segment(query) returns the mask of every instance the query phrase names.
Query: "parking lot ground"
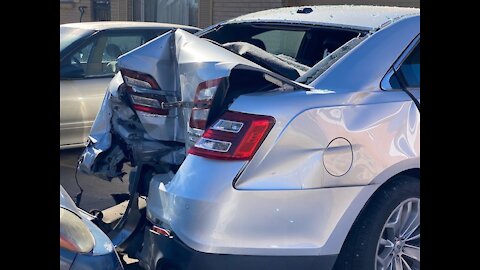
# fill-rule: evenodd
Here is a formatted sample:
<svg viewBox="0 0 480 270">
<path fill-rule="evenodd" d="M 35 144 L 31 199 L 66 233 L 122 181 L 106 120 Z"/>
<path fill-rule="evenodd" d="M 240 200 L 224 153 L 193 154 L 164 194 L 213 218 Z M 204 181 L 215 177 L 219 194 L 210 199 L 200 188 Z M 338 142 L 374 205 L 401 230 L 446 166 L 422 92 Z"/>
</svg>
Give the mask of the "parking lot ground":
<svg viewBox="0 0 480 270">
<path fill-rule="evenodd" d="M 123 178 L 123 182 L 118 179 L 113 179 L 112 182 L 105 181 L 93 176 L 86 175 L 80 172 L 77 173 L 78 182 L 84 191 L 81 199 L 80 208 L 89 211 L 93 209 L 103 210 L 117 204 L 117 203 L 114 197 L 124 197 L 124 194 L 128 194 L 128 174 L 130 168 L 126 167 L 125 170 L 127 173 Z M 75 180 L 75 170 L 78 158 L 84 149 L 69 149 L 60 151 L 60 183 L 74 200 L 77 193 L 80 191 Z M 124 270 L 141 270 L 138 264 L 138 260 L 131 258 L 125 255 L 123 258 L 127 263 Z"/>
<path fill-rule="evenodd" d="M 110 182 L 101 179 L 93 176 L 86 175 L 79 171 L 78 171 L 77 176 L 79 184 L 84 189 L 80 205 L 81 208 L 87 211 L 94 209 L 103 210 L 117 204 L 114 197 L 124 197 L 123 194 L 128 194 L 128 174 L 123 177 L 123 182 L 118 179 L 114 179 Z M 79 191 L 80 191 L 75 180 L 75 170 L 78 158 L 84 149 L 69 149 L 60 151 L 60 183 L 74 200 Z M 131 170 L 126 166 L 125 170 L 127 173 Z"/>
</svg>

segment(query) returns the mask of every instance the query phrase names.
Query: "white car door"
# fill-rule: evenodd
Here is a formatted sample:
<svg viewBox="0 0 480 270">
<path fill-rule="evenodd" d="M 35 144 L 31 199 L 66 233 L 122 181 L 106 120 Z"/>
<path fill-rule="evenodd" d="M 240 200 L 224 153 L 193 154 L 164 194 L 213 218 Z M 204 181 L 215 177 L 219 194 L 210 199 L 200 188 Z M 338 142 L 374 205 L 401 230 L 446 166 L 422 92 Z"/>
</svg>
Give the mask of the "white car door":
<svg viewBox="0 0 480 270">
<path fill-rule="evenodd" d="M 105 78 L 77 79 L 60 81 L 61 96 L 60 101 L 60 144 L 62 147 L 77 146 L 84 143 L 87 138 L 94 119 L 103 99 L 106 87 L 111 79 L 111 77 Z"/>
<path fill-rule="evenodd" d="M 60 147 L 64 148 L 82 146 L 86 141 L 93 122 L 100 107 L 107 87 L 113 75 L 117 72 L 116 63 L 118 56 L 131 50 L 144 43 L 144 37 L 142 33 L 132 33 L 112 32 L 99 35 L 89 42 L 82 46 L 64 60 L 61 67 L 60 94 Z"/>
</svg>

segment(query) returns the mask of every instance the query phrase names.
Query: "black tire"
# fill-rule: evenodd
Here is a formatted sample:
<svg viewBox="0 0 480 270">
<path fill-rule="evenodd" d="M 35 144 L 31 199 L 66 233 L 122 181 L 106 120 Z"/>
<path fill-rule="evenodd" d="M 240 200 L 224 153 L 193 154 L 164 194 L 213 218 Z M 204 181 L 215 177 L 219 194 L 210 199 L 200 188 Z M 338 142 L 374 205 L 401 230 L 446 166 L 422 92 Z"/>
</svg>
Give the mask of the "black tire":
<svg viewBox="0 0 480 270">
<path fill-rule="evenodd" d="M 387 220 L 395 209 L 404 201 L 412 198 L 416 198 L 420 199 L 420 186 L 419 179 L 407 176 L 397 176 L 391 180 L 378 190 L 364 208 L 353 225 L 349 233 L 338 257 L 334 269 L 337 270 L 375 270 L 376 264 L 377 247 L 379 239 Z"/>
</svg>

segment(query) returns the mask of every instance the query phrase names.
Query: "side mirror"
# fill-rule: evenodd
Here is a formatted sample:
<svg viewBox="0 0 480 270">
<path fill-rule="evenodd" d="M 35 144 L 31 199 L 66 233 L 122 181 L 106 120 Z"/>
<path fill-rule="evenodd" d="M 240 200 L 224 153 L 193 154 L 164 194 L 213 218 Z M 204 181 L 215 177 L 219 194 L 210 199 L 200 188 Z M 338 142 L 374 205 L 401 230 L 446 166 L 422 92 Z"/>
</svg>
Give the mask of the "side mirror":
<svg viewBox="0 0 480 270">
<path fill-rule="evenodd" d="M 65 65 L 60 67 L 60 78 L 63 79 L 80 79 L 85 77 L 85 73 L 82 67 L 80 67 L 76 65 Z"/>
</svg>

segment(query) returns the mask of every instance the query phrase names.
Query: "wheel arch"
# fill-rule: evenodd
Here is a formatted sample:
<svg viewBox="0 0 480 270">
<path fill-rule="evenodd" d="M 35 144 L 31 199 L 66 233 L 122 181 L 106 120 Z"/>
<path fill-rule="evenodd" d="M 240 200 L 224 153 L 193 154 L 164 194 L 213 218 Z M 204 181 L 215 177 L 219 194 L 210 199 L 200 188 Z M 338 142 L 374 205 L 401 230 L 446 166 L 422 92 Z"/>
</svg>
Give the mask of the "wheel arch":
<svg viewBox="0 0 480 270">
<path fill-rule="evenodd" d="M 376 196 L 378 194 L 387 187 L 391 185 L 395 180 L 402 176 L 407 176 L 416 179 L 420 182 L 420 166 L 416 167 L 410 168 L 399 172 L 389 177 L 380 183 L 374 184 L 376 187 L 368 198 L 363 205 L 356 215 L 355 219 L 349 225 L 347 233 L 344 236 L 342 240 L 341 247 L 339 251 L 339 255 L 335 260 L 341 260 L 341 255 L 344 250 L 349 248 L 348 243 L 349 243 L 348 239 L 350 238 L 352 234 L 355 234 L 355 227 L 356 225 L 363 215 L 364 212 L 368 209 L 370 204 Z M 376 183 L 373 180 L 372 183 Z"/>
</svg>

